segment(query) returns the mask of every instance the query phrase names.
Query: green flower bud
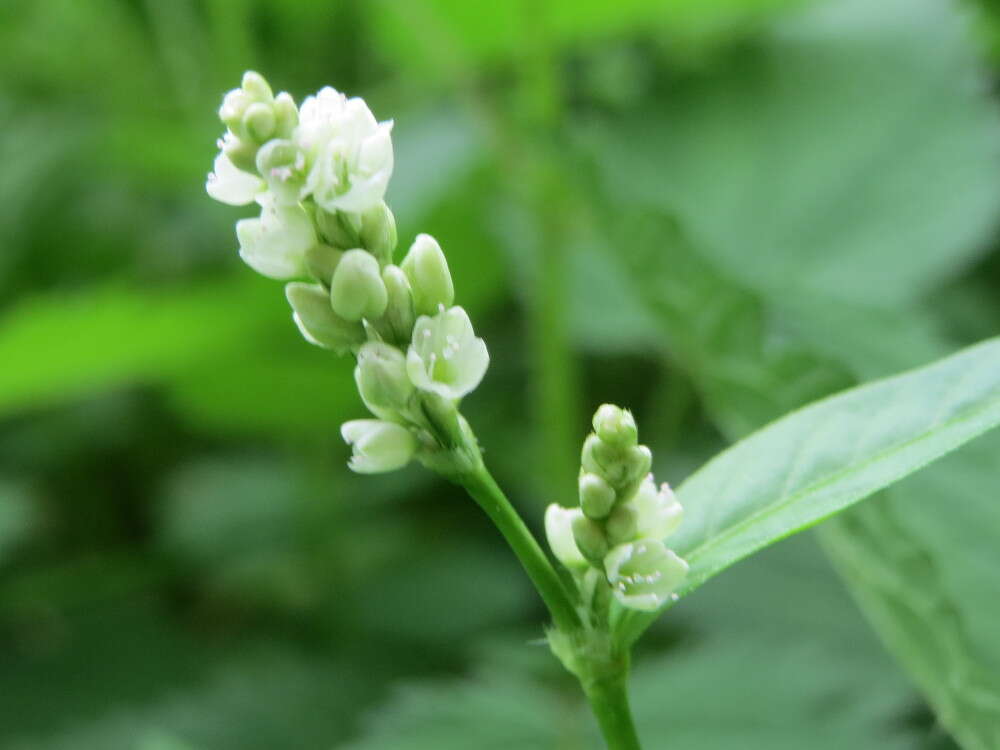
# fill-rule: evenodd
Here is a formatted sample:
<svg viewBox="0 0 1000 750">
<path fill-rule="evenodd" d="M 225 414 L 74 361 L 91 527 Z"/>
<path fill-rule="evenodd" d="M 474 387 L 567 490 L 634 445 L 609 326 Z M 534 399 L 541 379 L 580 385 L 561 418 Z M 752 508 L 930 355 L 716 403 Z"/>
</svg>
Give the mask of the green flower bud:
<svg viewBox="0 0 1000 750">
<path fill-rule="evenodd" d="M 272 109 L 274 99 L 272 91 L 266 81 L 258 74 L 251 71 L 244 74 L 241 88 L 235 89 L 226 94 L 219 112 L 220 119 L 236 137 L 242 140 L 254 140 L 260 143 L 267 139 L 274 130 L 276 122 L 276 116 Z"/>
<path fill-rule="evenodd" d="M 358 362 L 355 372 L 355 379 L 363 402 L 375 415 L 388 420 L 398 419 L 399 415 L 407 409 L 416 389 L 408 378 L 406 366 L 406 357 L 399 349 L 383 342 L 370 341 L 362 346 L 358 353 Z"/>
<path fill-rule="evenodd" d="M 264 77 L 255 71 L 246 71 L 243 76 L 241 86 L 244 91 L 256 101 L 269 101 L 274 98 L 272 90 Z"/>
<path fill-rule="evenodd" d="M 388 302 L 381 324 L 385 336 L 397 344 L 403 345 L 411 341 L 412 333 L 416 319 L 412 295 L 408 279 L 402 270 L 396 265 L 387 265 L 382 271 L 382 278 L 387 290 Z"/>
<path fill-rule="evenodd" d="M 372 320 L 382 317 L 387 305 L 387 291 L 381 277 L 378 261 L 370 254 L 363 250 L 355 249 L 346 252 L 338 264 L 331 280 L 331 300 L 334 311 L 346 319 L 356 321 L 365 318 Z"/>
<path fill-rule="evenodd" d="M 604 559 L 604 568 L 615 597 L 624 607 L 644 611 L 654 611 L 669 600 L 687 575 L 688 564 L 658 541 L 642 540 L 615 546 Z"/>
<path fill-rule="evenodd" d="M 248 107 L 254 103 L 254 99 L 242 89 L 235 89 L 230 91 L 225 95 L 218 113 L 220 119 L 236 137 L 246 138 L 247 134 L 244 129 L 243 117 Z"/>
<path fill-rule="evenodd" d="M 580 570 L 588 567 L 588 563 L 578 548 L 574 537 L 572 525 L 575 519 L 582 516 L 579 508 L 566 509 L 556 504 L 550 504 L 545 513 L 545 527 L 548 543 L 555 557 L 567 568 L 573 570 Z"/>
<path fill-rule="evenodd" d="M 256 145 L 246 140 L 242 140 L 238 138 L 234 138 L 227 134 L 228 137 L 223 140 L 222 145 L 222 151 L 229 159 L 235 167 L 246 172 L 254 173 L 256 170 L 256 161 L 257 149 Z"/>
<path fill-rule="evenodd" d="M 421 315 L 435 315 L 441 306 L 450 307 L 454 299 L 454 287 L 446 259 L 437 241 L 428 234 L 419 234 L 401 264 L 411 284 L 416 312 Z"/>
<path fill-rule="evenodd" d="M 395 470 L 403 467 L 413 458 L 418 447 L 417 440 L 410 430 L 395 423 L 376 420 L 353 420 L 344 424 L 341 429 L 342 438 L 353 448 L 353 455 L 348 464 L 350 469 L 359 473 L 381 473 Z"/>
<path fill-rule="evenodd" d="M 626 449 L 625 458 L 627 469 L 626 482 L 633 483 L 642 480 L 645 476 L 649 474 L 652 464 L 652 454 L 649 448 L 644 445 L 636 445 Z"/>
<path fill-rule="evenodd" d="M 316 345 L 343 354 L 360 345 L 365 341 L 365 331 L 360 323 L 347 321 L 340 317 L 332 310 L 328 292 L 321 285 L 293 282 L 286 285 L 285 289 L 287 298 L 294 311 L 293 319 L 306 340 Z"/>
<path fill-rule="evenodd" d="M 592 519 L 599 520 L 608 516 L 614 505 L 616 498 L 615 490 L 603 479 L 599 475 L 587 472 L 582 472 L 579 479 L 579 493 L 580 503 L 583 513 Z"/>
<path fill-rule="evenodd" d="M 336 211 L 332 212 L 317 207 L 315 218 L 320 233 L 330 245 L 343 249 L 354 248 L 358 246 L 360 239 L 354 228 L 347 219 L 348 215 Z"/>
<path fill-rule="evenodd" d="M 360 238 L 362 246 L 384 263 L 388 263 L 391 259 L 397 243 L 397 233 L 394 215 L 383 200 L 361 215 L 361 223 Z"/>
<path fill-rule="evenodd" d="M 329 288 L 336 268 L 344 254 L 342 251 L 325 244 L 317 243 L 306 252 L 305 259 L 306 268 L 310 274 L 325 287 Z"/>
<path fill-rule="evenodd" d="M 607 553 L 609 548 L 608 541 L 600 524 L 586 517 L 581 514 L 573 518 L 571 524 L 574 539 L 579 550 L 587 560 L 599 566 L 602 560 Z"/>
<path fill-rule="evenodd" d="M 633 503 L 620 503 L 611 513 L 604 524 L 610 545 L 616 545 L 633 540 L 637 537 L 639 529 L 639 514 Z"/>
<path fill-rule="evenodd" d="M 243 116 L 243 127 L 249 138 L 261 144 L 270 139 L 275 134 L 276 119 L 272 105 L 258 102 L 250 105 L 246 110 Z"/>
<path fill-rule="evenodd" d="M 298 123 L 298 109 L 292 97 L 286 92 L 282 92 L 278 94 L 273 103 L 273 109 L 276 121 L 275 126 L 275 136 L 283 139 L 287 139 L 291 138 Z"/>
<path fill-rule="evenodd" d="M 615 446 L 624 447 L 636 445 L 638 432 L 636 424 L 631 412 L 610 404 L 603 404 L 596 412 L 593 419 L 594 432 L 604 441 Z"/>
<path fill-rule="evenodd" d="M 619 486 L 627 479 L 628 468 L 624 454 L 616 447 L 604 442 L 596 434 L 590 434 L 585 440 L 581 455 L 581 464 L 584 471 L 598 475 L 612 486 Z"/>
</svg>

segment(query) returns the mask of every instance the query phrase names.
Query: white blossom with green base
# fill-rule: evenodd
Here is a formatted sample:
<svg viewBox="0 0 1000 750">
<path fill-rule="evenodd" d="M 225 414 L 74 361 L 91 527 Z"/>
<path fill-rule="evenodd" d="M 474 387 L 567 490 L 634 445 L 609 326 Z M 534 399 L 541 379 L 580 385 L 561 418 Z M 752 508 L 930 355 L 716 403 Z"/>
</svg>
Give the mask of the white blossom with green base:
<svg viewBox="0 0 1000 750">
<path fill-rule="evenodd" d="M 685 578 L 688 570 L 688 564 L 657 540 L 645 539 L 620 545 L 611 550 L 603 561 L 608 582 L 616 599 L 627 608 L 643 611 L 654 611 L 667 602 Z"/>
<path fill-rule="evenodd" d="M 305 254 L 317 241 L 312 221 L 306 211 L 300 205 L 284 205 L 276 203 L 267 193 L 257 196 L 262 206 L 260 218 L 241 219 L 235 227 L 240 246 L 240 256 L 248 265 L 262 275 L 281 280 L 305 276 Z"/>
<path fill-rule="evenodd" d="M 411 380 L 420 389 L 435 393 L 447 399 L 458 400 L 479 386 L 489 364 L 489 357 L 485 343 L 475 336 L 471 322 L 465 310 L 458 306 L 446 310 L 442 305 L 438 314 L 432 317 L 424 316 L 418 318 L 414 327 L 412 343 L 407 354 L 407 367 Z"/>
<path fill-rule="evenodd" d="M 341 429 L 342 438 L 354 449 L 349 464 L 350 469 L 359 473 L 382 473 L 400 469 L 412 460 L 417 450 L 417 441 L 411 431 L 395 423 L 378 420 L 365 419 L 346 422 Z"/>
</svg>

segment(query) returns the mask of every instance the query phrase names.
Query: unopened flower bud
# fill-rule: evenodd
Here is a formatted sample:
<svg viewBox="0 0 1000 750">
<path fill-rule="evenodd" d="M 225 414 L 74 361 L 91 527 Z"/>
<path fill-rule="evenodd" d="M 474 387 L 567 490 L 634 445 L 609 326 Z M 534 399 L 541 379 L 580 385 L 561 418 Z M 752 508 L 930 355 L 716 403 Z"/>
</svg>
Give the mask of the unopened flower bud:
<svg viewBox="0 0 1000 750">
<path fill-rule="evenodd" d="M 627 480 L 628 466 L 624 454 L 616 447 L 604 442 L 596 434 L 590 434 L 585 440 L 581 455 L 581 464 L 585 472 L 596 474 L 613 486 L 618 485 Z"/>
<path fill-rule="evenodd" d="M 274 97 L 269 85 L 259 74 L 249 71 L 244 75 L 241 87 L 228 92 L 224 98 L 218 114 L 220 119 L 239 140 L 253 140 L 258 144 L 262 143 L 275 131 L 276 115 L 272 108 Z"/>
<path fill-rule="evenodd" d="M 234 166 L 243 171 L 253 173 L 256 168 L 256 160 L 257 148 L 256 144 L 246 140 L 242 140 L 238 138 L 229 137 L 223 139 L 222 146 L 222 151 L 228 158 Z"/>
<path fill-rule="evenodd" d="M 579 570 L 588 567 L 588 563 L 579 550 L 574 537 L 572 525 L 574 520 L 582 515 L 579 508 L 566 509 L 556 504 L 550 504 L 547 508 L 545 514 L 545 529 L 549 545 L 554 555 L 566 568 Z"/>
<path fill-rule="evenodd" d="M 273 111 L 276 119 L 275 128 L 275 137 L 285 139 L 291 138 L 298 123 L 298 109 L 292 97 L 286 92 L 281 92 L 275 98 L 273 104 Z"/>
<path fill-rule="evenodd" d="M 605 523 L 609 544 L 616 545 L 633 540 L 637 537 L 639 528 L 639 513 L 631 502 L 619 504 L 611 513 Z"/>
<path fill-rule="evenodd" d="M 397 243 L 397 233 L 395 219 L 393 214 L 383 200 L 360 215 L 361 221 L 360 239 L 363 247 L 373 254 L 384 263 L 388 263 L 392 259 L 392 255 Z"/>
<path fill-rule="evenodd" d="M 242 88 L 229 91 L 224 97 L 218 113 L 220 119 L 234 135 L 245 138 L 247 134 L 243 129 L 243 117 L 248 107 L 256 101 L 246 92 Z"/>
<path fill-rule="evenodd" d="M 317 207 L 315 214 L 316 223 L 320 233 L 330 245 L 343 249 L 356 248 L 360 240 L 358 234 L 350 224 L 348 214 L 336 211 L 331 212 Z"/>
<path fill-rule="evenodd" d="M 321 285 L 293 282 L 286 285 L 286 296 L 294 311 L 293 318 L 304 338 L 311 343 L 343 354 L 360 345 L 365 341 L 365 333 L 361 323 L 344 320 L 331 309 L 329 293 Z"/>
<path fill-rule="evenodd" d="M 411 341 L 412 333 L 416 318 L 409 281 L 404 273 L 398 266 L 389 264 L 382 270 L 382 278 L 387 290 L 388 301 L 386 309 L 381 322 L 384 335 L 389 339 L 397 344 L 404 345 Z"/>
<path fill-rule="evenodd" d="M 579 493 L 580 503 L 583 513 L 592 519 L 599 520 L 608 516 L 614 505 L 616 498 L 615 490 L 603 479 L 597 474 L 585 472 L 580 475 L 579 482 Z"/>
<path fill-rule="evenodd" d="M 648 446 L 642 445 L 636 445 L 627 449 L 625 453 L 625 458 L 628 469 L 626 482 L 632 482 L 639 481 L 649 473 L 652 466 L 652 454 Z"/>
<path fill-rule="evenodd" d="M 607 577 L 615 596 L 621 604 L 628 608 L 645 611 L 654 611 L 664 604 L 683 581 L 688 571 L 687 563 L 658 541 L 642 540 L 616 546 L 605 557 L 604 566 Z"/>
<path fill-rule="evenodd" d="M 371 254 L 359 249 L 346 251 L 337 266 L 331 281 L 331 300 L 334 311 L 348 320 L 377 319 L 384 313 L 387 305 L 387 292 L 381 277 L 378 261 Z"/>
<path fill-rule="evenodd" d="M 358 362 L 355 371 L 355 379 L 363 402 L 376 415 L 386 419 L 396 418 L 408 407 L 415 390 L 407 374 L 405 355 L 395 347 L 380 341 L 370 341 L 362 346 L 358 353 Z"/>
<path fill-rule="evenodd" d="M 306 252 L 305 261 L 308 272 L 325 287 L 329 289 L 333 275 L 344 253 L 340 250 L 322 243 L 316 243 Z"/>
<path fill-rule="evenodd" d="M 579 550 L 586 559 L 596 565 L 600 565 L 609 548 L 608 541 L 600 524 L 581 514 L 573 518 L 571 523 L 574 539 Z"/>
<path fill-rule="evenodd" d="M 249 138 L 259 144 L 265 143 L 275 134 L 276 117 L 270 104 L 258 102 L 250 105 L 246 110 L 243 116 L 243 127 Z"/>
<path fill-rule="evenodd" d="M 264 77 L 255 71 L 246 71 L 243 76 L 241 83 L 241 88 L 251 97 L 256 101 L 269 101 L 273 99 L 273 93 L 271 88 Z"/>
<path fill-rule="evenodd" d="M 603 404 L 596 412 L 593 419 L 593 427 L 596 434 L 604 441 L 615 446 L 624 447 L 636 445 L 638 433 L 636 424 L 631 412 L 610 404 Z"/>
<path fill-rule="evenodd" d="M 411 284 L 416 312 L 422 315 L 434 315 L 441 305 L 450 307 L 454 299 L 454 287 L 446 259 L 437 241 L 428 234 L 419 234 L 401 264 Z"/>
<path fill-rule="evenodd" d="M 418 446 L 415 436 L 406 428 L 394 423 L 377 420 L 351 420 L 342 426 L 341 433 L 345 441 L 352 446 L 353 454 L 348 464 L 350 469 L 358 473 L 378 473 L 392 471 L 403 467 L 414 457 Z"/>
</svg>

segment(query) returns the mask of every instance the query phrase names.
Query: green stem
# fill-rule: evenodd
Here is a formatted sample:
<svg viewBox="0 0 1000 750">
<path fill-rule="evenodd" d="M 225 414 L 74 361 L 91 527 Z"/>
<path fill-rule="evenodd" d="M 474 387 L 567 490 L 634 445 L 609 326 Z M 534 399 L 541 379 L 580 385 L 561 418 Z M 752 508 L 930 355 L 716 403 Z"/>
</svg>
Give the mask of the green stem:
<svg viewBox="0 0 1000 750">
<path fill-rule="evenodd" d="M 627 667 L 615 673 L 592 681 L 582 681 L 583 687 L 609 750 L 642 750 L 633 721 L 627 695 Z"/>
<path fill-rule="evenodd" d="M 459 482 L 493 522 L 507 541 L 547 606 L 558 629 L 568 633 L 582 626 L 574 604 L 574 598 L 568 590 L 534 537 L 484 465 L 480 463 L 476 468 L 457 477 Z"/>
</svg>

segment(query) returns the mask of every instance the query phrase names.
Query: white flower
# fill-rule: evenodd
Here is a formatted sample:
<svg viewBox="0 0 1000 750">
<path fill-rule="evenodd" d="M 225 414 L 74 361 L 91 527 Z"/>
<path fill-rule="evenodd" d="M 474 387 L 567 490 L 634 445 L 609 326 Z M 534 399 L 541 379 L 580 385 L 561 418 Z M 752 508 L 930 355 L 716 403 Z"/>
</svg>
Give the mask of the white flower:
<svg viewBox="0 0 1000 750">
<path fill-rule="evenodd" d="M 315 95 L 306 99 L 301 108 L 294 139 L 306 156 L 309 172 L 300 197 L 312 195 L 318 205 L 328 211 L 363 212 L 377 205 L 383 199 L 393 167 L 393 151 L 391 139 L 392 121 L 377 123 L 363 98 L 348 99 L 334 88 L 326 87 Z"/>
<path fill-rule="evenodd" d="M 348 464 L 350 469 L 358 473 L 381 473 L 395 470 L 403 467 L 411 460 L 417 449 L 417 440 L 411 432 L 398 424 L 372 419 L 347 421 L 341 428 L 341 435 L 347 443 L 352 446 L 353 454 Z"/>
<path fill-rule="evenodd" d="M 407 370 L 412 381 L 419 389 L 436 393 L 445 398 L 456 400 L 475 389 L 483 378 L 489 363 L 489 356 L 483 339 L 475 337 L 469 317 L 462 307 L 456 306 L 446 310 L 442 306 L 440 312 L 432 317 L 420 316 L 414 326 L 412 342 L 407 353 Z"/>
<path fill-rule="evenodd" d="M 642 483 L 630 503 L 634 506 L 637 512 L 638 537 L 661 541 L 675 532 L 683 518 L 683 508 L 668 484 L 663 483 L 658 492 L 651 473 Z"/>
<path fill-rule="evenodd" d="M 241 170 L 234 166 L 231 160 L 223 153 L 219 153 L 214 162 L 214 171 L 208 175 L 206 183 L 206 191 L 213 198 L 221 202 L 231 205 L 246 205 L 253 202 L 256 198 L 266 187 L 265 182 L 257 176 Z"/>
<path fill-rule="evenodd" d="M 604 558 L 606 575 L 616 598 L 624 606 L 635 610 L 652 611 L 657 609 L 668 600 L 687 575 L 688 564 L 657 540 L 640 540 L 616 546 Z"/>
<path fill-rule="evenodd" d="M 570 569 L 581 569 L 589 566 L 579 549 L 575 540 L 572 526 L 575 519 L 582 516 L 582 511 L 578 508 L 567 509 L 555 504 L 550 504 L 547 508 L 545 514 L 545 530 L 549 545 L 556 558 L 566 567 Z"/>
<path fill-rule="evenodd" d="M 241 220 L 236 224 L 236 232 L 240 245 L 240 255 L 247 264 L 263 275 L 277 279 L 287 279 L 305 275 L 305 253 L 317 242 L 312 221 L 307 212 L 299 205 L 278 205 L 268 193 L 257 197 L 262 206 L 261 217 Z"/>
</svg>

